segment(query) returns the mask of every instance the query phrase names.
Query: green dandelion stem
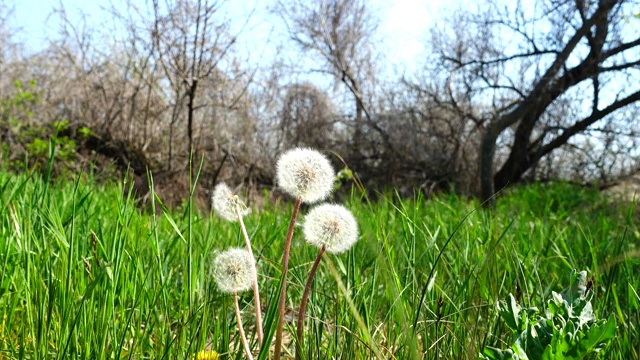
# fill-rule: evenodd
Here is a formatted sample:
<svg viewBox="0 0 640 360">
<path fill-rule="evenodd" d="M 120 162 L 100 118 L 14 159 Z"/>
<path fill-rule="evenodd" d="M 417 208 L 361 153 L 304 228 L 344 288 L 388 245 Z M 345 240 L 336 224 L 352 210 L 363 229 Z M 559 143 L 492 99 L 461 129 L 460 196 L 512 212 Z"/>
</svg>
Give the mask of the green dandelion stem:
<svg viewBox="0 0 640 360">
<path fill-rule="evenodd" d="M 251 261 L 251 272 L 253 284 L 256 321 L 257 332 L 259 344 L 262 344 L 263 340 L 262 318 L 261 309 L 261 304 L 260 300 L 258 283 L 257 278 L 257 271 L 255 261 Z M 244 238 L 248 253 L 253 260 L 254 258 L 250 241 L 243 219 L 242 212 L 239 205 L 236 205 L 236 211 L 241 230 Z"/>
<path fill-rule="evenodd" d="M 238 299 L 237 292 L 234 292 L 233 294 L 235 309 L 235 313 L 236 315 L 238 328 L 244 349 L 246 355 L 249 360 L 253 360 L 253 357 L 247 341 L 245 333 L 243 329 L 241 316 Z"/>
<path fill-rule="evenodd" d="M 279 315 L 276 331 L 276 337 L 274 351 L 275 349 L 274 360 L 279 360 L 282 346 L 282 335 L 284 323 L 284 317 L 285 315 L 287 276 L 290 248 L 297 217 L 300 206 L 302 202 L 302 198 L 297 196 L 289 226 L 284 248 L 282 272 L 281 274 L 282 288 L 279 299 L 278 311 Z"/>
<path fill-rule="evenodd" d="M 325 247 L 323 246 L 320 250 L 313 265 L 307 280 L 299 311 L 298 315 L 297 326 L 297 342 L 298 342 L 296 354 L 295 359 L 300 359 L 302 350 L 302 342 L 303 330 L 304 318 L 306 310 L 306 306 L 308 301 L 311 289 L 312 283 L 323 255 L 325 252 Z"/>
</svg>

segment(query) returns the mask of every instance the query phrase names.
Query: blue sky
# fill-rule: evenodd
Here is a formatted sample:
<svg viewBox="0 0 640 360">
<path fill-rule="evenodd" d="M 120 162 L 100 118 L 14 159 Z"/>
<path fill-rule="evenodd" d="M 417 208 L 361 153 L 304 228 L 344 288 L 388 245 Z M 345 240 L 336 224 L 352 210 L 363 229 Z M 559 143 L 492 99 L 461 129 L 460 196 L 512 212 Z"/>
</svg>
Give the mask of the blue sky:
<svg viewBox="0 0 640 360">
<path fill-rule="evenodd" d="M 428 28 L 433 24 L 436 14 L 449 4 L 457 2 L 440 0 L 433 1 L 405 0 L 386 1 L 382 0 L 370 0 L 370 7 L 379 17 L 381 21 L 379 29 L 380 43 L 374 44 L 381 50 L 385 65 L 407 69 L 414 69 L 424 49 L 423 45 L 428 34 Z M 248 50 L 255 51 L 269 39 L 275 46 L 286 40 L 285 29 L 280 20 L 269 12 L 268 8 L 272 1 L 249 0 L 251 1 L 228 1 L 225 10 L 238 27 L 244 23 L 251 9 L 256 8 L 249 25 L 240 38 L 238 44 Z M 15 9 L 14 25 L 22 28 L 17 38 L 25 44 L 30 51 L 37 51 L 45 45 L 47 37 L 56 33 L 58 26 L 57 18 L 50 15 L 58 1 L 38 0 L 8 0 L 9 5 L 13 5 Z M 112 2 L 122 9 L 123 0 L 103 1 L 61 0 L 71 18 L 77 18 L 82 10 L 95 25 L 106 19 L 101 8 L 109 7 Z M 145 3 L 140 1 L 141 6 Z"/>
</svg>

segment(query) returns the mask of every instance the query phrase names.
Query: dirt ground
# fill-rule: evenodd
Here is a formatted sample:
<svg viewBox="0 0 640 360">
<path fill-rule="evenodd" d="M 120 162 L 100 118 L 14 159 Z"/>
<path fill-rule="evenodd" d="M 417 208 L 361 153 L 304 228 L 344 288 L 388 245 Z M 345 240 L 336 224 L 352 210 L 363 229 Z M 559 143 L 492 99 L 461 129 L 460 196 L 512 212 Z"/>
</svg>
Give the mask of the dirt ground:
<svg viewBox="0 0 640 360">
<path fill-rule="evenodd" d="M 627 201 L 640 201 L 640 172 L 619 181 L 614 185 L 603 190 L 603 193 L 611 196 L 620 200 Z"/>
</svg>

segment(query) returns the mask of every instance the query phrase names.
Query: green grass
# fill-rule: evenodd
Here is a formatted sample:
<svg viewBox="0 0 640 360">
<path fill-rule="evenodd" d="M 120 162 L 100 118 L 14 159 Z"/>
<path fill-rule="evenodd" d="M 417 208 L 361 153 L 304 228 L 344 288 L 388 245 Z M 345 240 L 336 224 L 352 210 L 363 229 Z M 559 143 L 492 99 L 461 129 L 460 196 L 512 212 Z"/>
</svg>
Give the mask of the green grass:
<svg viewBox="0 0 640 360">
<path fill-rule="evenodd" d="M 494 212 L 478 209 L 478 202 L 452 195 L 404 200 L 389 194 L 370 204 L 356 189 L 345 203 L 357 217 L 362 236 L 354 248 L 343 256 L 325 256 L 317 274 L 307 311 L 308 317 L 303 354 L 310 359 L 370 359 L 379 351 L 384 358 L 411 359 L 475 359 L 485 345 L 506 347 L 508 331 L 497 315 L 495 303 L 513 293 L 525 307 L 543 304 L 551 292 L 565 288 L 571 269 L 587 270 L 595 283 L 594 309 L 598 318 L 615 318 L 618 334 L 601 357 L 608 359 L 638 359 L 640 339 L 640 260 L 638 214 L 631 205 L 611 205 L 594 190 L 557 184 L 520 187 L 499 198 Z M 0 358 L 19 359 L 182 359 L 208 347 L 237 359 L 244 358 L 237 334 L 231 296 L 218 292 L 209 273 L 214 253 L 230 246 L 244 246 L 238 226 L 189 208 L 148 214 L 138 209 L 128 194 L 129 181 L 110 186 L 94 184 L 91 180 L 53 183 L 36 175 L 16 175 L 0 170 Z M 264 307 L 272 305 L 277 297 L 282 247 L 292 207 L 269 203 L 264 209 L 257 209 L 245 220 L 259 261 L 259 278 Z M 307 274 L 318 250 L 306 245 L 299 230 L 293 237 L 288 304 L 293 309 L 299 304 Z M 252 292 L 243 293 L 245 326 L 255 345 L 255 332 L 251 331 Z M 284 331 L 295 334 L 294 323 Z"/>
</svg>

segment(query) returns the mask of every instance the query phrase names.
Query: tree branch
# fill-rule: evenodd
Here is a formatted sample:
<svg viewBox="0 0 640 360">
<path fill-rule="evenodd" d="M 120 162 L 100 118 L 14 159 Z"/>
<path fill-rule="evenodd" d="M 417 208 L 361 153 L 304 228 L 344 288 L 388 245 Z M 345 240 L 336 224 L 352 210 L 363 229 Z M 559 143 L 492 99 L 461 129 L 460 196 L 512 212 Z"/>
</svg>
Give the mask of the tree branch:
<svg viewBox="0 0 640 360">
<path fill-rule="evenodd" d="M 587 129 L 589 126 L 616 111 L 637 101 L 640 101 L 640 91 L 638 91 L 622 99 L 615 102 L 602 110 L 595 111 L 588 117 L 576 123 L 572 126 L 568 128 L 560 135 L 542 147 L 532 155 L 532 158 L 537 160 L 559 147 L 563 145 L 573 136 Z"/>
</svg>

